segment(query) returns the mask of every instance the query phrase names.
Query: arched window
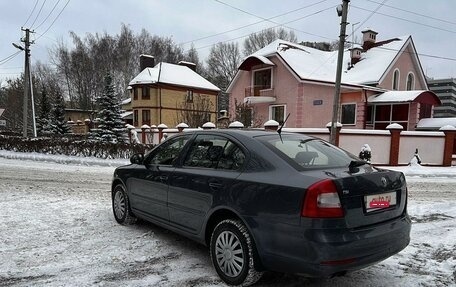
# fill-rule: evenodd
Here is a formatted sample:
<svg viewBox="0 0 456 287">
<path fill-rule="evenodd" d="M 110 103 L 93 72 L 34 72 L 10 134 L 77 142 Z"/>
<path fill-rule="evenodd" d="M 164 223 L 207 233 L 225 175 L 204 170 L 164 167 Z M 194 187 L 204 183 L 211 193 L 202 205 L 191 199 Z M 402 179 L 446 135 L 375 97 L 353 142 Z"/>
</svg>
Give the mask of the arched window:
<svg viewBox="0 0 456 287">
<path fill-rule="evenodd" d="M 400 73 L 398 69 L 396 69 L 393 74 L 393 78 L 392 89 L 394 90 L 398 90 L 399 88 L 399 83 Z"/>
<path fill-rule="evenodd" d="M 413 90 L 414 88 L 414 74 L 411 72 L 410 72 L 407 77 L 406 88 L 406 90 Z"/>
</svg>

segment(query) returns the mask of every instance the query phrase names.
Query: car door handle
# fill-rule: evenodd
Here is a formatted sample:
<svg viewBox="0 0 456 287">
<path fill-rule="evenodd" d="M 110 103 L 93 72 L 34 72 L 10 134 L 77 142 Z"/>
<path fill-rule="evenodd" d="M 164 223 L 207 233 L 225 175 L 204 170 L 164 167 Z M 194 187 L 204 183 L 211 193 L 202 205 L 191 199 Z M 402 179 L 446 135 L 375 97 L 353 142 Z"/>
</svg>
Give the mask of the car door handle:
<svg viewBox="0 0 456 287">
<path fill-rule="evenodd" d="M 218 190 L 222 188 L 224 186 L 220 183 L 212 182 L 213 183 L 209 183 L 209 187 L 213 190 Z"/>
<path fill-rule="evenodd" d="M 168 180 L 168 176 L 162 175 L 160 177 L 159 175 L 159 180 L 163 182 L 166 182 Z"/>
</svg>

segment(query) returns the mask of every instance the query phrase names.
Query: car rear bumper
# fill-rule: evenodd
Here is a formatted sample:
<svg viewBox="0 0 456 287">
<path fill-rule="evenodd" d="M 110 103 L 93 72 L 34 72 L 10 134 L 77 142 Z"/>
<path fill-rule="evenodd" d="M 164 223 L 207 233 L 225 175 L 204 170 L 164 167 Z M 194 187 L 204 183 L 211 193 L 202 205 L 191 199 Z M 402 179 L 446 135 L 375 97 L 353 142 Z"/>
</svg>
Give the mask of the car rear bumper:
<svg viewBox="0 0 456 287">
<path fill-rule="evenodd" d="M 270 244 L 271 242 L 261 242 L 262 247 L 257 248 L 263 265 L 266 269 L 280 272 L 300 274 L 311 277 L 330 277 L 346 271 L 358 270 L 383 260 L 399 252 L 409 244 L 410 238 L 411 222 L 408 215 L 390 221 L 358 229 L 304 229 L 300 228 L 292 231 L 283 232 L 273 243 L 272 252 L 268 252 L 263 248 L 265 243 Z"/>
</svg>

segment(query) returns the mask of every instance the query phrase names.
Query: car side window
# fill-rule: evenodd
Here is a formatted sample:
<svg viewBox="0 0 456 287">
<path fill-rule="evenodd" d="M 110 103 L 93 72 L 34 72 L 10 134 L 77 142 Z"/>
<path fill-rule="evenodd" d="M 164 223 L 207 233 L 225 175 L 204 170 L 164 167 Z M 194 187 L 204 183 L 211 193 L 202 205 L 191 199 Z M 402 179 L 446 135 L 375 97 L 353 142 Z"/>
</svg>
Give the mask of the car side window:
<svg viewBox="0 0 456 287">
<path fill-rule="evenodd" d="M 239 170 L 243 165 L 245 160 L 245 156 L 242 150 L 234 143 L 230 140 L 221 136 L 207 135 L 199 135 L 195 140 L 191 146 L 183 165 L 190 167 L 198 167 L 231 170 Z"/>
<path fill-rule="evenodd" d="M 187 142 L 188 142 L 189 138 L 188 136 L 180 136 L 175 138 L 171 138 L 167 140 L 153 151 L 153 153 L 149 159 L 146 159 L 146 162 L 149 164 L 172 165 L 178 157 L 181 151 L 184 147 Z"/>
</svg>

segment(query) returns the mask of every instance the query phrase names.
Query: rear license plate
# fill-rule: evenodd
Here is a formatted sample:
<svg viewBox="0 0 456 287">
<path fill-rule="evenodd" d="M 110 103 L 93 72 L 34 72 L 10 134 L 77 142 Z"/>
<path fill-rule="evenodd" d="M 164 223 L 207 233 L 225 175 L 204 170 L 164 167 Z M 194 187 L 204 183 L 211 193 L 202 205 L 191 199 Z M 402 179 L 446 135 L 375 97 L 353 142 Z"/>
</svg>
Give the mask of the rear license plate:
<svg viewBox="0 0 456 287">
<path fill-rule="evenodd" d="M 387 193 L 372 195 L 367 195 L 364 197 L 366 210 L 368 212 L 370 212 L 395 206 L 397 201 L 396 196 L 396 192 L 391 192 Z"/>
</svg>

